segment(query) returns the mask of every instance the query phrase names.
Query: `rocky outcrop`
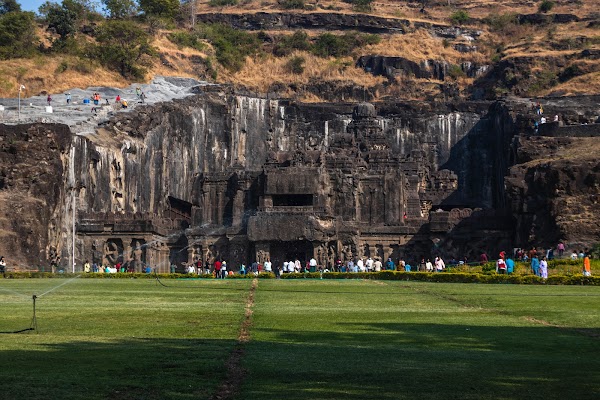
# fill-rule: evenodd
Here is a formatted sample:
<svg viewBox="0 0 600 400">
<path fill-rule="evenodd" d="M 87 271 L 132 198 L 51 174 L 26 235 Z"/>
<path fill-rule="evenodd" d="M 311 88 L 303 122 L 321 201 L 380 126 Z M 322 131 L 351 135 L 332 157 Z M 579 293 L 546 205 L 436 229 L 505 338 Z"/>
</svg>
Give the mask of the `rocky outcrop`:
<svg viewBox="0 0 600 400">
<path fill-rule="evenodd" d="M 391 80 L 395 80 L 401 77 L 410 77 L 432 79 L 443 81 L 451 77 L 455 78 L 462 75 L 474 78 L 483 76 L 490 67 L 487 65 L 480 65 L 469 62 L 464 62 L 455 66 L 443 60 L 425 60 L 418 63 L 403 57 L 397 57 L 377 55 L 366 55 L 361 57 L 356 61 L 356 66 L 377 76 L 384 76 Z"/>
<path fill-rule="evenodd" d="M 372 33 L 403 33 L 410 24 L 408 20 L 393 18 L 386 18 L 363 14 L 321 13 L 315 12 L 311 13 L 277 12 L 271 13 L 258 12 L 254 13 L 237 14 L 225 13 L 204 13 L 196 15 L 196 21 L 204 23 L 219 23 L 231 26 L 237 29 L 252 30 L 320 29 L 327 30 L 354 30 Z"/>
<path fill-rule="evenodd" d="M 29 124 L 17 126 L 0 125 L 0 226 L 0 254 L 5 256 L 9 267 L 26 265 L 31 266 L 48 265 L 48 259 L 56 256 L 56 242 L 60 236 L 60 226 L 64 224 L 66 217 L 64 213 L 66 167 L 71 146 L 71 133 L 67 126 L 56 124 Z"/>
<path fill-rule="evenodd" d="M 518 243 L 526 243 L 547 247 L 555 245 L 559 240 L 563 240 L 571 249 L 591 248 L 600 239 L 600 225 L 597 216 L 600 211 L 600 163 L 595 155 L 599 145 L 597 138 L 572 138 L 529 137 L 521 136 L 518 140 L 518 148 L 517 165 L 511 168 L 506 183 L 512 211 L 516 218 L 516 239 Z"/>
<path fill-rule="evenodd" d="M 580 21 L 576 15 L 570 14 L 546 14 L 536 13 L 534 14 L 522 14 L 517 16 L 517 20 L 519 24 L 542 25 L 553 23 L 563 24 Z"/>
</svg>

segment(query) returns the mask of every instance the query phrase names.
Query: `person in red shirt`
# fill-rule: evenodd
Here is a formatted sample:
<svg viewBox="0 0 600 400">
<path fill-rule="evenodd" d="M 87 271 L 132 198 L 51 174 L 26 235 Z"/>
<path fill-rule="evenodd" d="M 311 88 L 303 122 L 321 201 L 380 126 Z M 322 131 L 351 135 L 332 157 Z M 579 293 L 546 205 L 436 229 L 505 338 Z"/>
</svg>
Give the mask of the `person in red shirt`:
<svg viewBox="0 0 600 400">
<path fill-rule="evenodd" d="M 488 258 L 486 253 L 484 251 L 480 256 L 480 261 L 483 265 L 484 264 L 488 262 Z"/>
<path fill-rule="evenodd" d="M 215 273 L 215 277 L 220 277 L 221 269 L 221 261 L 217 260 L 216 262 L 215 260 L 214 266 L 215 270 L 214 271 Z"/>
</svg>

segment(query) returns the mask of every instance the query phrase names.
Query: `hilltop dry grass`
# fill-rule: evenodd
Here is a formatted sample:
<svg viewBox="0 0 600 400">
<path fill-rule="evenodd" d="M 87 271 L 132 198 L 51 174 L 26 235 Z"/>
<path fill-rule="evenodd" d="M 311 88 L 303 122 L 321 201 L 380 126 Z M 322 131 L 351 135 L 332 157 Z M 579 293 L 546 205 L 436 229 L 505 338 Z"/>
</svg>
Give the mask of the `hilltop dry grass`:
<svg viewBox="0 0 600 400">
<path fill-rule="evenodd" d="M 119 87 L 127 86 L 128 82 L 116 72 L 109 71 L 93 63 L 85 64 L 90 68 L 90 73 L 80 72 L 69 68 L 61 73 L 57 72 L 60 64 L 65 62 L 68 66 L 73 66 L 80 62 L 86 61 L 79 61 L 70 56 L 62 55 L 58 56 L 41 56 L 31 59 L 16 59 L 0 61 L 0 97 L 17 97 L 18 83 L 26 85 L 25 96 L 37 95 L 43 92 L 52 93 L 58 93 L 73 88 L 83 88 L 100 85 Z"/>
<path fill-rule="evenodd" d="M 366 46 L 360 51 L 364 54 L 378 54 L 388 56 L 396 56 L 403 57 L 416 62 L 433 59 L 438 60 L 443 60 L 454 64 L 465 61 L 480 62 L 485 62 L 485 56 L 480 53 L 463 54 L 459 52 L 449 43 L 445 43 L 443 39 L 434 37 L 426 30 L 420 29 L 414 32 L 402 35 L 400 34 L 383 36 L 380 44 Z"/>
<path fill-rule="evenodd" d="M 555 86 L 542 92 L 543 96 L 553 92 L 564 92 L 565 95 L 581 95 L 593 93 L 600 93 L 600 72 L 591 73 L 576 77 L 564 83 Z"/>
<path fill-rule="evenodd" d="M 95 62 L 79 59 L 73 56 L 58 54 L 53 56 L 39 56 L 29 59 L 16 59 L 0 61 L 0 97 L 16 97 L 17 93 L 18 83 L 24 84 L 26 88 L 26 96 L 38 95 L 43 92 L 52 93 L 59 93 L 74 88 L 84 88 L 101 85 L 116 87 L 124 87 L 132 83 L 116 72 L 105 69 Z M 189 48 L 179 48 L 167 39 L 166 32 L 161 32 L 154 40 L 152 45 L 156 47 L 162 55 L 163 60 L 169 61 L 167 66 L 159 57 L 148 67 L 149 71 L 146 81 L 157 75 L 190 77 L 199 78 L 199 65 L 192 63 L 192 56 L 204 57 L 208 54 Z M 61 72 L 60 64 L 67 64 L 67 69 Z M 206 46 L 210 52 L 210 46 Z"/>
<path fill-rule="evenodd" d="M 205 58 L 214 54 L 212 48 L 207 42 L 206 46 L 207 50 L 203 52 L 187 47 L 179 47 L 167 38 L 168 31 L 161 31 L 155 38 L 152 45 L 158 49 L 162 59 L 168 62 L 166 63 L 160 59 L 155 60 L 151 69 L 152 75 L 175 76 L 199 78 L 203 71 L 203 66 L 193 62 L 193 58 Z"/>
<path fill-rule="evenodd" d="M 488 32 L 488 26 L 479 23 L 474 26 L 484 32 L 474 44 L 480 49 L 477 53 L 461 54 L 452 47 L 461 40 L 448 41 L 434 37 L 426 30 L 420 29 L 406 34 L 381 35 L 382 42 L 356 50 L 355 57 L 337 61 L 321 59 L 309 54 L 301 54 L 306 60 L 304 73 L 297 75 L 289 73 L 285 65 L 289 59 L 264 56 L 250 60 L 240 73 L 231 74 L 214 62 L 214 51 L 209 44 L 204 52 L 188 48 L 179 48 L 167 39 L 168 31 L 161 31 L 152 42 L 161 55 L 152 61 L 147 79 L 157 75 L 194 77 L 207 80 L 208 71 L 201 60 L 210 57 L 218 71 L 218 81 L 245 85 L 254 90 L 265 91 L 273 82 L 304 84 L 313 78 L 325 81 L 345 81 L 364 86 L 372 86 L 384 81 L 352 66 L 359 55 L 374 54 L 403 57 L 416 62 L 432 59 L 455 64 L 467 61 L 488 65 L 492 56 L 502 44 L 504 57 L 533 56 L 563 57 L 582 51 L 581 46 L 566 50 L 556 50 L 553 43 L 580 37 L 590 38 L 590 44 L 600 37 L 597 29 L 587 27 L 587 22 L 546 26 L 510 25 L 501 32 Z M 74 66 L 83 62 L 69 56 L 59 55 L 54 56 L 39 56 L 33 59 L 0 61 L 0 97 L 16 97 L 17 83 L 26 84 L 29 95 L 45 92 L 56 93 L 75 87 L 102 85 L 122 87 L 131 83 L 115 72 L 109 71 L 94 63 L 88 63 L 83 72 Z M 456 0 L 449 7 L 447 0 L 429 0 L 425 13 L 419 13 L 420 2 L 407 2 L 395 0 L 374 0 L 372 15 L 448 24 L 448 16 L 458 9 L 466 9 L 472 17 L 481 19 L 492 14 L 537 12 L 539 1 L 526 3 L 504 0 L 482 0 L 478 1 Z M 310 12 L 294 10 L 282 10 L 276 0 L 246 1 L 240 0 L 239 5 L 231 7 L 208 7 L 209 0 L 198 0 L 198 12 L 222 12 L 241 13 L 265 11 L 278 12 Z M 568 93 L 598 93 L 599 79 L 597 72 L 570 80 L 547 91 L 563 90 Z M 584 1 L 579 4 L 565 0 L 557 0 L 552 13 L 572 13 L 584 18 L 596 10 L 598 2 Z M 315 6 L 315 12 L 352 12 L 352 5 L 340 0 L 304 0 L 310 6 Z M 40 28 L 38 35 L 45 46 L 50 46 L 50 35 Z M 271 35 L 292 34 L 293 30 L 270 31 Z M 316 29 L 306 31 L 312 38 L 324 31 Z M 64 61 L 69 67 L 61 73 L 59 66 Z M 428 85 L 414 81 L 414 85 L 426 85 L 425 91 L 431 91 Z M 592 44 L 584 48 L 600 48 L 600 44 Z M 344 62 L 351 65 L 342 68 Z M 461 80 L 460 85 L 469 83 Z M 401 82 L 405 87 L 409 82 Z"/>
<path fill-rule="evenodd" d="M 240 72 L 233 74 L 223 74 L 223 81 L 235 82 L 260 92 L 266 92 L 271 85 L 276 82 L 287 84 L 307 84 L 312 78 L 324 81 L 345 81 L 366 87 L 371 87 L 383 82 L 385 79 L 381 77 L 376 77 L 354 66 L 354 61 L 350 57 L 340 60 L 319 58 L 309 53 L 297 52 L 288 57 L 278 58 L 270 55 L 256 59 L 248 58 L 244 67 Z M 303 73 L 299 74 L 291 73 L 286 65 L 290 59 L 296 56 L 305 58 L 305 68 Z"/>
</svg>

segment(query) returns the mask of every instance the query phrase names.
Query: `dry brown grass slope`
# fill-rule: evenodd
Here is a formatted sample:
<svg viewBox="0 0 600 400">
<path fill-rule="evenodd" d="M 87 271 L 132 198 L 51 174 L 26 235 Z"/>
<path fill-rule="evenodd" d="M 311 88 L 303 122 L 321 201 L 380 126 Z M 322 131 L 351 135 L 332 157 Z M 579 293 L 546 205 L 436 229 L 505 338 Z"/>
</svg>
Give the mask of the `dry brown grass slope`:
<svg viewBox="0 0 600 400">
<path fill-rule="evenodd" d="M 373 54 L 402 57 L 417 62 L 433 59 L 455 65 L 467 62 L 483 65 L 519 57 L 531 57 L 530 71 L 535 72 L 548 68 L 548 64 L 537 60 L 550 57 L 556 60 L 552 65 L 562 65 L 551 72 L 557 76 L 574 63 L 584 63 L 586 67 L 578 71 L 583 75 L 561 82 L 555 79 L 549 87 L 537 88 L 535 94 L 542 95 L 558 91 L 568 94 L 597 93 L 600 82 L 596 59 L 581 60 L 580 53 L 585 49 L 600 50 L 600 36 L 597 25 L 590 25 L 590 20 L 598 9 L 599 1 L 556 0 L 552 13 L 571 13 L 588 20 L 566 24 L 534 25 L 520 25 L 510 24 L 494 31 L 482 20 L 488 16 L 515 13 L 527 14 L 537 12 L 540 1 L 494 0 L 429 0 L 424 13 L 419 12 L 420 1 L 375 0 L 370 14 L 390 18 L 404 18 L 414 21 L 423 21 L 444 25 L 450 25 L 450 15 L 457 10 L 466 10 L 473 19 L 466 23 L 468 28 L 480 30 L 482 35 L 472 44 L 466 38 L 448 39 L 435 36 L 427 29 L 409 29 L 406 34 L 381 34 L 381 43 L 357 49 L 352 56 L 337 60 L 320 58 L 308 53 L 299 53 L 279 58 L 265 54 L 247 59 L 242 70 L 233 74 L 215 62 L 213 48 L 207 43 L 204 53 L 188 48 L 179 48 L 167 38 L 168 30 L 161 30 L 152 41 L 160 54 L 148 68 L 147 81 L 156 75 L 179 76 L 211 79 L 202 60 L 211 57 L 218 82 L 241 85 L 263 93 L 275 82 L 285 85 L 304 84 L 312 80 L 346 82 L 351 85 L 369 87 L 379 85 L 385 81 L 353 66 L 356 59 L 361 55 Z M 25 84 L 28 89 L 27 95 L 61 92 L 70 88 L 101 85 L 122 87 L 131 83 L 115 72 L 72 56 L 50 55 L 31 59 L 0 61 L 0 97 L 16 97 L 17 82 Z M 313 11 L 282 10 L 277 0 L 240 0 L 236 6 L 211 7 L 208 0 L 198 0 L 197 12 L 245 13 L 254 12 L 309 12 Z M 440 89 L 435 88 L 440 82 L 399 77 L 389 88 L 387 95 L 396 92 L 417 98 Z M 352 13 L 352 5 L 342 0 L 305 0 L 306 5 L 314 11 Z M 294 74 L 286 66 L 292 57 L 304 56 L 304 72 Z M 475 45 L 478 50 L 462 54 L 453 47 L 459 43 Z M 461 78 L 452 82 L 463 90 L 473 83 L 472 79 Z M 280 30 L 266 33 L 274 37 L 293 32 Z M 39 35 L 48 46 L 48 33 L 40 31 Z M 414 84 L 421 87 L 407 92 L 404 88 Z M 309 36 L 314 37 L 323 31 L 308 30 Z"/>
</svg>

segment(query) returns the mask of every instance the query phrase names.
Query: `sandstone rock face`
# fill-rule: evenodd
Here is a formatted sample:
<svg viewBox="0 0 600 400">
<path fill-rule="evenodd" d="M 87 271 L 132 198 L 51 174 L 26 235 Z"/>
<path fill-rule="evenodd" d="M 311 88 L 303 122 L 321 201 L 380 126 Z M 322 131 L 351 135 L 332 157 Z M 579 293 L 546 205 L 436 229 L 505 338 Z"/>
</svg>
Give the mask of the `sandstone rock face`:
<svg viewBox="0 0 600 400">
<path fill-rule="evenodd" d="M 40 207 L 26 206 L 22 215 L 3 210 L 3 226 L 21 226 L 10 230 L 16 239 L 1 242 L 0 251 L 29 266 L 61 256 L 63 266 L 70 258 L 75 216 L 75 260 L 79 270 L 85 259 L 101 264 L 124 263 L 134 271 L 146 264 L 166 272 L 170 266 L 201 260 L 226 259 L 235 270 L 241 263 L 270 259 L 277 264 L 294 257 L 304 262 L 313 257 L 324 266 L 362 256 L 404 258 L 414 262 L 423 255 L 474 256 L 483 250 L 496 251 L 517 244 L 544 243 L 581 234 L 581 222 L 595 212 L 596 165 L 590 159 L 576 168 L 561 164 L 529 163 L 541 156 L 531 135 L 531 111 L 527 102 L 470 102 L 447 104 L 416 102 L 341 104 L 307 104 L 243 95 L 215 86 L 198 89 L 198 94 L 184 99 L 140 107 L 128 113 L 119 113 L 88 136 L 72 136 L 63 125 L 2 126 L 1 195 L 14 203 L 23 197 Z M 563 221 L 561 210 L 571 206 L 569 192 L 588 198 L 575 222 Z M 563 109 L 565 119 L 573 119 L 577 113 L 569 104 L 548 101 L 548 110 Z M 44 170 L 44 179 L 27 182 L 24 177 L 38 176 Z M 566 176 L 577 175 L 576 183 L 567 186 Z M 582 114 L 592 121 L 592 105 Z M 34 219 L 40 226 L 32 229 Z"/>
</svg>

